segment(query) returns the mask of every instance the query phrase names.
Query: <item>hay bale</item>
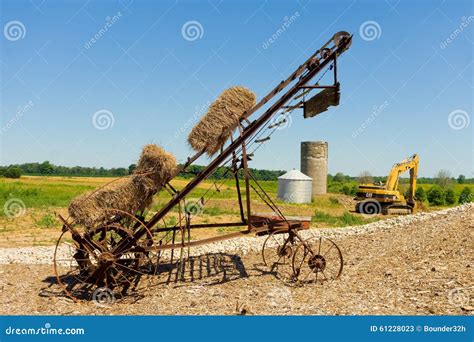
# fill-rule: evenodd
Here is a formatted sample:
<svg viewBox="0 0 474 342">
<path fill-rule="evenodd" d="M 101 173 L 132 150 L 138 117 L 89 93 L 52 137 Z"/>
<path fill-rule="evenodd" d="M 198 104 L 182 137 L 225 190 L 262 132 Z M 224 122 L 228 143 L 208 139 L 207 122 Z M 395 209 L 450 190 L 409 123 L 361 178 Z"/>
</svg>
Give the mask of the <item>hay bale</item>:
<svg viewBox="0 0 474 342">
<path fill-rule="evenodd" d="M 123 178 L 112 182 L 97 190 L 86 193 L 77 197 L 73 200 L 68 208 L 69 213 L 76 223 L 79 223 L 90 229 L 101 223 L 107 222 L 113 216 L 118 213 L 112 209 L 129 212 L 128 213 L 134 214 L 143 210 L 151 205 L 154 196 L 174 174 L 177 167 L 175 157 L 155 145 L 146 145 L 143 150 L 140 158 L 137 167 L 131 177 Z"/>
<path fill-rule="evenodd" d="M 244 112 L 252 108 L 256 103 L 256 97 L 254 93 L 245 87 L 236 86 L 225 90 L 210 106 L 206 114 L 202 117 L 200 121 L 192 130 L 188 136 L 188 142 L 195 151 L 199 152 L 205 150 L 211 156 L 217 152 L 230 137 L 235 128 L 238 126 L 239 120 Z"/>
<path fill-rule="evenodd" d="M 156 187 L 160 188 L 172 177 L 173 177 L 177 167 L 176 159 L 172 154 L 168 153 L 163 149 L 153 144 L 148 144 L 143 149 L 135 170 L 133 174 L 137 176 L 141 176 L 149 178 L 154 182 Z"/>
<path fill-rule="evenodd" d="M 158 191 L 151 180 L 145 181 L 136 177 L 120 179 L 107 185 L 96 191 L 88 192 L 73 199 L 68 209 L 70 215 L 76 223 L 82 224 L 88 228 L 92 228 L 99 224 L 107 221 L 118 212 L 113 209 L 134 213 L 141 211 L 151 204 L 153 195 Z"/>
</svg>

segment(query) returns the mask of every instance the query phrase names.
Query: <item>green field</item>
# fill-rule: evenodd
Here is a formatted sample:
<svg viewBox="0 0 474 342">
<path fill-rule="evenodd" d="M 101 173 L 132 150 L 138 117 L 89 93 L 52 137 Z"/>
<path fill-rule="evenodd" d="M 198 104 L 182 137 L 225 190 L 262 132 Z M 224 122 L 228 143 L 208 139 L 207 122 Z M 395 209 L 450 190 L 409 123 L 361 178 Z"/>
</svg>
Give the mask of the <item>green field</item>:
<svg viewBox="0 0 474 342">
<path fill-rule="evenodd" d="M 0 234 L 3 238 L 0 246 L 35 244 L 44 245 L 53 243 L 60 230 L 60 224 L 57 214 L 67 217 L 67 207 L 72 199 L 82 193 L 96 189 L 110 182 L 114 178 L 102 177 L 92 177 L 24 176 L 19 179 L 0 178 L 0 204 L 3 209 L 0 213 Z M 316 227 L 338 227 L 363 224 L 385 218 L 381 216 L 367 217 L 353 213 L 355 203 L 350 195 L 345 195 L 338 192 L 345 185 L 352 187 L 355 183 L 339 184 L 329 183 L 329 190 L 337 192 L 324 195 L 315 197 L 312 203 L 306 204 L 291 204 L 283 202 L 277 199 L 277 181 L 261 181 L 260 184 L 280 208 L 285 215 L 311 217 L 312 225 Z M 195 219 L 199 223 L 234 221 L 239 221 L 239 212 L 234 180 L 220 180 L 215 185 L 213 181 L 205 181 L 188 196 L 189 200 L 198 199 L 205 194 L 206 201 L 203 211 Z M 170 199 L 170 194 L 163 190 L 156 197 L 147 215 L 150 216 L 159 209 Z M 270 209 L 254 194 L 252 198 L 252 209 L 254 213 L 269 213 Z M 5 208 L 13 201 L 18 203 L 25 209 L 15 218 Z M 185 186 L 190 179 L 174 179 L 171 184 L 178 190 Z M 167 217 L 167 224 L 175 224 L 179 210 L 174 209 Z M 454 184 L 454 190 L 458 196 L 464 186 L 470 186 L 474 192 L 474 185 Z M 201 234 L 212 234 L 204 229 L 194 237 L 199 238 Z M 442 207 L 431 207 L 425 203 L 425 210 L 434 210 Z M 430 183 L 418 185 L 426 190 L 431 187 Z M 217 229 L 217 233 L 225 233 L 228 229 Z"/>
</svg>

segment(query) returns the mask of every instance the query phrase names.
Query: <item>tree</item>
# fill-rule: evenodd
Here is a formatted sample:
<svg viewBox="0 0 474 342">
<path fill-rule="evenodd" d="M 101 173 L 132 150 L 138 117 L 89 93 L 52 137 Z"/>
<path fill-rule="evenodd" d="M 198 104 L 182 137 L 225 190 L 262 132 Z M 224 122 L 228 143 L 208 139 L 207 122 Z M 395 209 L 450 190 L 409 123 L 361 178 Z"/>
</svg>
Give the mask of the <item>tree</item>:
<svg viewBox="0 0 474 342">
<path fill-rule="evenodd" d="M 445 193 L 442 188 L 438 185 L 434 185 L 428 190 L 427 195 L 428 200 L 430 204 L 435 205 L 444 205 L 445 203 Z"/>
<path fill-rule="evenodd" d="M 425 190 L 421 187 L 419 187 L 416 189 L 415 196 L 418 201 L 425 202 L 427 200 L 427 196 Z"/>
<path fill-rule="evenodd" d="M 337 172 L 333 178 L 333 181 L 336 182 L 341 182 L 341 183 L 345 181 L 345 175 L 343 173 L 339 172 L 338 173 Z"/>
<path fill-rule="evenodd" d="M 350 195 L 351 193 L 351 189 L 348 185 L 344 185 L 341 190 L 342 193 L 346 195 Z"/>
<path fill-rule="evenodd" d="M 460 204 L 469 203 L 471 202 L 473 198 L 471 189 L 467 186 L 463 188 L 459 197 L 458 202 Z"/>
<path fill-rule="evenodd" d="M 451 176 L 450 172 L 448 170 L 442 169 L 444 170 L 440 170 L 435 176 L 435 184 L 439 185 L 442 189 L 446 190 L 451 184 L 452 183 Z"/>
<path fill-rule="evenodd" d="M 446 191 L 445 198 L 446 204 L 451 205 L 452 205 L 456 203 L 456 197 L 455 193 L 453 189 L 449 189 Z"/>
<path fill-rule="evenodd" d="M 370 172 L 368 171 L 364 171 L 359 174 L 358 179 L 359 184 L 366 184 L 373 183 L 373 178 Z"/>
<path fill-rule="evenodd" d="M 457 181 L 459 184 L 464 184 L 466 180 L 466 177 L 465 176 L 461 174 L 458 178 Z"/>
<path fill-rule="evenodd" d="M 124 168 L 112 168 L 111 170 L 111 174 L 114 176 L 126 176 L 128 174 L 128 170 Z"/>
<path fill-rule="evenodd" d="M 22 173 L 21 169 L 17 167 L 9 167 L 5 170 L 4 175 L 4 177 L 9 178 L 20 178 Z"/>
<path fill-rule="evenodd" d="M 49 161 L 45 161 L 39 165 L 39 171 L 40 173 L 45 175 L 49 174 L 53 174 L 54 172 L 54 167 Z"/>
<path fill-rule="evenodd" d="M 138 166 L 135 164 L 131 164 L 130 166 L 129 164 L 128 170 L 128 174 L 132 174 L 136 168 Z"/>
<path fill-rule="evenodd" d="M 350 194 L 355 196 L 356 195 L 358 190 L 358 186 L 355 184 L 354 184 L 351 189 L 351 193 Z"/>
</svg>

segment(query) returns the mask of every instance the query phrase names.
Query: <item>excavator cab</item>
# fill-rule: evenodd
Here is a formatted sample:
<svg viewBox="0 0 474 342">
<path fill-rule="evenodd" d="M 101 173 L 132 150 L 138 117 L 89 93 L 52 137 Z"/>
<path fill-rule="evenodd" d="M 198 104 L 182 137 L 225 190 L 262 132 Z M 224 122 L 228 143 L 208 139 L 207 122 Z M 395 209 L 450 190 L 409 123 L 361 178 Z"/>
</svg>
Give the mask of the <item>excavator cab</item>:
<svg viewBox="0 0 474 342">
<path fill-rule="evenodd" d="M 356 212 L 369 215 L 376 214 L 410 214 L 416 212 L 416 201 L 415 197 L 416 187 L 416 182 L 418 171 L 419 158 L 417 154 L 414 155 L 394 165 L 391 170 L 384 184 L 360 184 L 355 199 L 357 201 L 356 208 Z M 408 193 L 406 197 L 399 191 L 399 176 L 408 171 L 410 172 L 410 177 Z"/>
</svg>

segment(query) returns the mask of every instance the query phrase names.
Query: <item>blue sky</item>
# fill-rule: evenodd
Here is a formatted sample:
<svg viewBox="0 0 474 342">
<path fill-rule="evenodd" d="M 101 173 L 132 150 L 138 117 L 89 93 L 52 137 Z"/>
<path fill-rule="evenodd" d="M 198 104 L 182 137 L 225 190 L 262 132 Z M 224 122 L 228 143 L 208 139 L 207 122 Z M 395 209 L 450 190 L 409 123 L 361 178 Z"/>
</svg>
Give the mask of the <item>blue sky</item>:
<svg viewBox="0 0 474 342">
<path fill-rule="evenodd" d="M 474 14 L 471 1 L 189 1 L 1 1 L 0 65 L 1 69 L 1 165 L 49 160 L 54 164 L 109 167 L 126 166 L 136 161 L 142 146 L 147 143 L 161 144 L 181 161 L 193 153 L 186 142 L 186 137 L 196 118 L 225 88 L 234 85 L 244 85 L 255 91 L 259 99 L 304 61 L 337 31 L 346 30 L 354 35 L 353 44 L 338 62 L 342 104 L 312 119 L 303 120 L 301 112 L 294 112 L 290 127 L 278 131 L 256 156 L 251 167 L 286 170 L 299 167 L 300 141 L 323 140 L 329 142 L 329 171 L 356 175 L 365 170 L 377 175 L 386 175 L 392 164 L 414 153 L 420 154 L 420 176 L 431 176 L 441 169 L 448 169 L 454 175 L 473 176 L 473 41 Z M 286 21 L 292 22 L 267 48 L 266 43 Z M 96 112 L 113 119 L 113 123 L 92 121 Z M 189 22 L 197 28 L 197 37 L 192 30 L 183 34 L 183 26 Z"/>
</svg>

